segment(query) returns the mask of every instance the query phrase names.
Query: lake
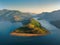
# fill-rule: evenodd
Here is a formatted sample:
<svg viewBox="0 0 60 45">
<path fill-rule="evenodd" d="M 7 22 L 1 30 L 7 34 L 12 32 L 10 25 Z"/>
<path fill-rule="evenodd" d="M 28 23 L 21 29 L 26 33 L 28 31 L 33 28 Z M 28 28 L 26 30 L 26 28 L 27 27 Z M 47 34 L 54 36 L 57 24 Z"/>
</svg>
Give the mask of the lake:
<svg viewBox="0 0 60 45">
<path fill-rule="evenodd" d="M 47 29 L 50 33 L 50 34 L 44 36 L 30 37 L 26 37 L 16 36 L 12 36 L 9 34 L 17 28 L 21 26 L 22 26 L 20 22 L 16 23 L 12 23 L 7 21 L 1 21 L 0 24 L 0 45 L 60 45 L 60 29 L 59 29 L 53 25 L 48 22 L 44 20 L 41 20 L 39 21 L 43 27 Z"/>
</svg>

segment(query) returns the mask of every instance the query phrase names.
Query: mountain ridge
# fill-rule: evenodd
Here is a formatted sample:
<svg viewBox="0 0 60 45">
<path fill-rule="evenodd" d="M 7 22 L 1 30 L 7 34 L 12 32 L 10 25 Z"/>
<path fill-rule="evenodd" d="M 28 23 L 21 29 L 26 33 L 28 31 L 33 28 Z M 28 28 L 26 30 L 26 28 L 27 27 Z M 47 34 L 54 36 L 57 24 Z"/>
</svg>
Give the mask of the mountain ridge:
<svg viewBox="0 0 60 45">
<path fill-rule="evenodd" d="M 35 15 L 41 19 L 44 19 L 48 21 L 53 21 L 60 20 L 60 10 L 55 10 L 57 11 L 48 12 L 44 12 L 40 14 Z"/>
<path fill-rule="evenodd" d="M 20 21 L 26 18 L 30 18 L 32 14 L 28 13 L 24 13 L 17 10 L 12 10 L 2 9 L 4 10 L 0 10 L 0 20 L 4 20 L 13 21 Z"/>
</svg>

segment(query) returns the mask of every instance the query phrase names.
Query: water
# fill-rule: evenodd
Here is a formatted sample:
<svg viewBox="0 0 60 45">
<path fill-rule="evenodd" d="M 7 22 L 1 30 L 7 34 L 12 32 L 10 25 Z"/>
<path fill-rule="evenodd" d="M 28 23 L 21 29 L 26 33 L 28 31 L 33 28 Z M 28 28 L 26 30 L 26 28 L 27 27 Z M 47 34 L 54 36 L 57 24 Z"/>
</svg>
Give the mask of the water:
<svg viewBox="0 0 60 45">
<path fill-rule="evenodd" d="M 16 36 L 11 36 L 10 33 L 11 32 L 15 30 L 16 28 L 20 27 L 20 26 L 22 24 L 19 23 L 14 23 L 14 24 L 7 21 L 5 22 L 0 22 L 0 45 L 60 45 L 60 29 L 59 29 L 52 25 L 48 22 L 44 20 L 42 20 L 38 21 L 42 24 L 42 26 L 46 28 L 46 29 L 51 33 L 45 36 L 41 36 L 33 37 L 24 37 L 18 36 L 20 37 Z M 19 24 L 20 24 L 19 26 L 18 24 Z"/>
</svg>

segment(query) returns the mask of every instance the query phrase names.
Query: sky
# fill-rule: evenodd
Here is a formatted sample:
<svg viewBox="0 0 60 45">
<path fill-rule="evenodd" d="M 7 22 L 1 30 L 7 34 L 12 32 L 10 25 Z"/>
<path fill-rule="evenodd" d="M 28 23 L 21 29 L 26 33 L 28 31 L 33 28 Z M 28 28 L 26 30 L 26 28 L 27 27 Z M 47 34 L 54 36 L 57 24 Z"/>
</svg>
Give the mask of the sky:
<svg viewBox="0 0 60 45">
<path fill-rule="evenodd" d="M 60 0 L 0 0 L 0 10 L 3 9 L 16 10 L 18 10 L 24 12 L 36 13 L 49 12 L 56 10 L 60 10 Z"/>
</svg>

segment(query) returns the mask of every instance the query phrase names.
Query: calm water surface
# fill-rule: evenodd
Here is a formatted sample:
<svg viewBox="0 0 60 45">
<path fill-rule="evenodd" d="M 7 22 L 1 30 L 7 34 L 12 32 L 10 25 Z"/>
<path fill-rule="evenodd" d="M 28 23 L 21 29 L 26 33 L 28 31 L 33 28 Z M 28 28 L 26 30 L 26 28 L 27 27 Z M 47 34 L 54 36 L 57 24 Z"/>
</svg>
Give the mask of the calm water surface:
<svg viewBox="0 0 60 45">
<path fill-rule="evenodd" d="M 11 36 L 10 33 L 11 32 L 15 30 L 16 28 L 20 27 L 21 24 L 19 23 L 11 23 L 7 21 L 5 22 L 0 22 L 0 45 L 60 45 L 60 29 L 59 29 L 47 22 L 43 20 L 39 21 L 41 22 L 42 26 L 46 28 L 46 29 L 51 33 L 45 36 L 41 36 L 33 37 L 20 37 L 22 36 L 18 37 L 19 36 L 15 37 L 17 36 Z"/>
</svg>

